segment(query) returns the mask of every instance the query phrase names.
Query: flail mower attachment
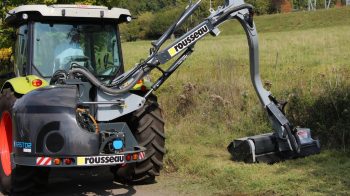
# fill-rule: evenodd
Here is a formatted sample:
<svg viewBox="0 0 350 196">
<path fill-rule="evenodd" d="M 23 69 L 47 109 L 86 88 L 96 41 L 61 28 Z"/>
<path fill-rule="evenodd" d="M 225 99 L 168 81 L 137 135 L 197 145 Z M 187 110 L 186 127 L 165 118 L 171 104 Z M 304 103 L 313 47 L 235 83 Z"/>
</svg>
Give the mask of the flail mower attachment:
<svg viewBox="0 0 350 196">
<path fill-rule="evenodd" d="M 301 157 L 305 157 L 314 154 L 318 154 L 320 151 L 320 145 L 319 140 L 315 140 L 311 138 L 311 130 L 306 128 L 296 128 L 296 137 L 299 142 L 300 140 L 300 152 L 296 153 L 291 150 L 287 139 L 280 139 L 276 133 L 270 133 L 236 139 L 228 145 L 228 150 L 232 155 L 232 159 L 235 161 L 243 161 L 247 163 L 257 163 L 262 162 L 269 163 L 273 163 L 285 160 L 290 159 Z"/>
</svg>

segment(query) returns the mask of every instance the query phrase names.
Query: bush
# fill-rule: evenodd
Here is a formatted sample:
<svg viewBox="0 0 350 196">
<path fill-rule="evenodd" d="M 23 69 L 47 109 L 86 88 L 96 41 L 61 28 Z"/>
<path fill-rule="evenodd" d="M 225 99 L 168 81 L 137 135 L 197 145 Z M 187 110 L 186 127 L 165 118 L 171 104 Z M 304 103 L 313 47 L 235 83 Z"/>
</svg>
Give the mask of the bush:
<svg viewBox="0 0 350 196">
<path fill-rule="evenodd" d="M 246 0 L 246 3 L 252 4 L 255 8 L 255 12 L 259 15 L 266 14 L 270 14 L 275 12 L 275 9 L 273 5 L 271 0 Z"/>
<path fill-rule="evenodd" d="M 290 100 L 290 106 L 293 106 L 287 111 L 291 121 L 303 126 L 310 127 L 313 131 L 320 139 L 323 146 L 340 149 L 349 150 L 350 138 L 350 85 L 345 81 L 333 81 L 326 79 L 320 84 L 323 88 L 319 95 L 314 96 L 302 94 L 300 90 L 294 92 Z"/>
<path fill-rule="evenodd" d="M 138 39 L 145 39 L 149 37 L 151 23 L 154 21 L 154 14 L 153 14 L 150 12 L 145 12 L 138 16 L 136 20 L 132 21 L 130 24 L 123 24 L 120 26 L 122 39 L 128 41 L 135 41 Z"/>
<path fill-rule="evenodd" d="M 146 12 L 139 15 L 136 20 L 135 20 L 129 24 L 125 24 L 121 25 L 121 29 L 122 35 L 124 40 L 129 41 L 135 41 L 138 39 L 156 39 L 160 37 L 170 26 L 177 18 L 180 14 L 182 10 L 181 8 L 171 8 L 158 12 L 154 14 L 150 12 Z M 179 28 L 181 29 L 177 32 L 183 32 L 183 28 Z"/>
<path fill-rule="evenodd" d="M 135 21 L 130 24 L 124 25 L 121 26 L 122 35 L 124 40 L 129 41 L 134 41 L 138 39 L 158 39 L 178 18 L 185 8 L 185 4 L 180 4 L 175 7 L 168 7 L 155 13 L 147 12 L 140 14 Z M 180 36 L 188 30 L 192 28 L 206 17 L 209 15 L 209 4 L 204 1 L 200 8 L 192 15 L 191 19 L 187 19 L 185 23 L 180 26 L 175 33 L 176 36 Z"/>
</svg>

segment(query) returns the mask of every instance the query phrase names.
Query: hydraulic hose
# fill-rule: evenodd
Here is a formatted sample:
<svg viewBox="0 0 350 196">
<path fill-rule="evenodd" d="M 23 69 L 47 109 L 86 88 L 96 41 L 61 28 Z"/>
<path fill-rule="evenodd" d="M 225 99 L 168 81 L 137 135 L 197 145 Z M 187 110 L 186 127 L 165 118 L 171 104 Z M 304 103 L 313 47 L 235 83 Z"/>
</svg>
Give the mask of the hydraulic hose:
<svg viewBox="0 0 350 196">
<path fill-rule="evenodd" d="M 139 71 L 132 82 L 121 89 L 116 89 L 107 87 L 102 83 L 92 74 L 88 71 L 84 69 L 80 68 L 74 68 L 69 71 L 69 76 L 72 77 L 73 77 L 74 74 L 77 73 L 84 75 L 93 85 L 105 92 L 109 94 L 114 95 L 122 94 L 127 92 L 136 85 L 137 82 L 142 78 L 144 74 L 144 70 L 142 69 L 139 70 Z"/>
</svg>

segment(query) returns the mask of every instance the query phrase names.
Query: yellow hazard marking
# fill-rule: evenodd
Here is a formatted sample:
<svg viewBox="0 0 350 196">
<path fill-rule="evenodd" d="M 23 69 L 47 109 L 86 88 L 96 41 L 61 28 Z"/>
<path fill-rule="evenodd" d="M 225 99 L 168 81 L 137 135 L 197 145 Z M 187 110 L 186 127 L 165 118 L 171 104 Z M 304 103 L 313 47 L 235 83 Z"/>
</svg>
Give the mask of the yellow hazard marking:
<svg viewBox="0 0 350 196">
<path fill-rule="evenodd" d="M 78 157 L 77 160 L 77 165 L 85 165 L 85 157 Z"/>
<path fill-rule="evenodd" d="M 168 51 L 171 57 L 176 55 L 176 51 L 174 47 L 172 49 L 171 47 Z"/>
<path fill-rule="evenodd" d="M 13 78 L 7 81 L 6 82 L 3 86 L 8 83 L 9 83 L 16 93 L 24 95 L 25 94 L 38 88 L 48 86 L 49 84 L 47 81 L 35 75 L 27 75 L 29 76 L 19 77 Z M 39 80 L 37 79 L 41 80 L 42 84 L 40 87 L 33 86 L 32 82 L 35 80 Z"/>
</svg>

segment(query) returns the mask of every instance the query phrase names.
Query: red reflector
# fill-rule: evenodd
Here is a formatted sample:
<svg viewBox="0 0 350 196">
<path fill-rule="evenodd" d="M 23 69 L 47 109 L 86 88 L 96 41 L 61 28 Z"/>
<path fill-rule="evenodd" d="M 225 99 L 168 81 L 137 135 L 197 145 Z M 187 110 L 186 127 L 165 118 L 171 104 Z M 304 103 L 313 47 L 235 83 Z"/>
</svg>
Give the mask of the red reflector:
<svg viewBox="0 0 350 196">
<path fill-rule="evenodd" d="M 60 165 L 61 164 L 61 160 L 59 158 L 55 158 L 57 159 L 54 159 L 54 164 L 56 165 Z"/>
<path fill-rule="evenodd" d="M 39 87 L 43 84 L 42 80 L 38 79 L 36 79 L 32 81 L 32 85 L 35 87 Z"/>
<path fill-rule="evenodd" d="M 131 160 L 131 154 L 127 154 L 126 156 L 126 160 L 129 161 Z"/>
<path fill-rule="evenodd" d="M 66 165 L 70 165 L 72 162 L 72 160 L 68 158 L 64 159 L 64 161 Z"/>
<path fill-rule="evenodd" d="M 132 158 L 134 159 L 132 160 L 138 160 L 138 153 L 134 153 Z"/>
</svg>

